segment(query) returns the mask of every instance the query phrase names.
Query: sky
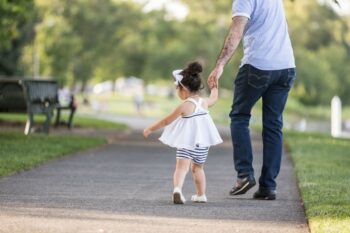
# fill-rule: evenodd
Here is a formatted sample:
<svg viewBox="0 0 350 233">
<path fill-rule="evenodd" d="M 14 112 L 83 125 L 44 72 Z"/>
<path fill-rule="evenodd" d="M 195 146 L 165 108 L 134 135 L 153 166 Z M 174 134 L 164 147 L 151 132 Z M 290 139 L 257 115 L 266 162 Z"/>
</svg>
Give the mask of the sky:
<svg viewBox="0 0 350 233">
<path fill-rule="evenodd" d="M 330 4 L 337 13 L 342 16 L 350 16 L 350 0 L 338 0 L 339 4 L 338 6 L 333 0 L 332 1 L 328 0 L 319 0 L 320 3 L 325 3 Z"/>
<path fill-rule="evenodd" d="M 185 5 L 179 0 L 133 0 L 136 2 L 143 4 L 145 4 L 144 11 L 147 12 L 157 9 L 165 8 L 167 11 L 170 17 L 172 17 L 178 20 L 184 20 L 188 14 L 189 10 L 186 5 Z M 333 8 L 339 15 L 346 16 L 350 16 L 350 0 L 338 0 L 339 4 L 339 5 L 335 4 L 332 0 L 318 0 L 321 4 L 324 3 L 330 4 Z"/>
<path fill-rule="evenodd" d="M 178 0 L 133 0 L 136 2 L 143 4 L 146 6 L 142 9 L 146 12 L 150 11 L 164 8 L 168 13 L 169 14 L 168 16 L 172 18 L 174 18 L 178 20 L 184 20 L 188 14 L 189 10 L 187 6 L 182 3 Z"/>
</svg>

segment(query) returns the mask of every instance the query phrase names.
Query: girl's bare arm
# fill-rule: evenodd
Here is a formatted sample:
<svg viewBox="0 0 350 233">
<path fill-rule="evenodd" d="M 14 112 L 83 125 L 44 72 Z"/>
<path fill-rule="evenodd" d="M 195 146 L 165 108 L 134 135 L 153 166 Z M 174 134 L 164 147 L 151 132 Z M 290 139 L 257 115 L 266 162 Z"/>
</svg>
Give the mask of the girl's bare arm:
<svg viewBox="0 0 350 233">
<path fill-rule="evenodd" d="M 145 128 L 143 133 L 145 137 L 148 137 L 151 133 L 168 125 L 171 123 L 181 115 L 182 115 L 183 111 L 183 104 L 182 104 L 179 106 L 172 112 L 168 115 L 162 119 L 158 121 L 146 128 Z"/>
<path fill-rule="evenodd" d="M 206 99 L 208 107 L 210 107 L 214 105 L 218 99 L 218 89 L 217 87 L 213 87 L 211 90 L 210 96 Z"/>
</svg>

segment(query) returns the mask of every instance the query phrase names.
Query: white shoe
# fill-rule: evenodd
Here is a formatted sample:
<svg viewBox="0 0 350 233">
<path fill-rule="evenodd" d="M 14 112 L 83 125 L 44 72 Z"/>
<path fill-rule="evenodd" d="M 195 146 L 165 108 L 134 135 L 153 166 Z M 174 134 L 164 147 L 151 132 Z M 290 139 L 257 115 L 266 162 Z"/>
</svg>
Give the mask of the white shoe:
<svg viewBox="0 0 350 233">
<path fill-rule="evenodd" d="M 207 202 L 207 198 L 205 194 L 204 194 L 200 196 L 196 195 L 192 195 L 191 200 L 193 202 L 201 203 L 205 203 Z"/>
<path fill-rule="evenodd" d="M 184 204 L 186 201 L 182 193 L 180 188 L 179 187 L 175 187 L 177 188 L 174 188 L 173 195 L 173 200 L 174 204 Z"/>
</svg>

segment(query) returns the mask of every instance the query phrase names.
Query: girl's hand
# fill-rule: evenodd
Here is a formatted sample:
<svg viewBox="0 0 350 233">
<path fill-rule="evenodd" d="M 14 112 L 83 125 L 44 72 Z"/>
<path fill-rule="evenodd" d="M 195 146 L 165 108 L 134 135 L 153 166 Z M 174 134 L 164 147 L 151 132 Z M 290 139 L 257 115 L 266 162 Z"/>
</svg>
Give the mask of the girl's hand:
<svg viewBox="0 0 350 233">
<path fill-rule="evenodd" d="M 152 132 L 149 128 L 145 128 L 147 129 L 144 129 L 143 134 L 146 139 Z"/>
</svg>

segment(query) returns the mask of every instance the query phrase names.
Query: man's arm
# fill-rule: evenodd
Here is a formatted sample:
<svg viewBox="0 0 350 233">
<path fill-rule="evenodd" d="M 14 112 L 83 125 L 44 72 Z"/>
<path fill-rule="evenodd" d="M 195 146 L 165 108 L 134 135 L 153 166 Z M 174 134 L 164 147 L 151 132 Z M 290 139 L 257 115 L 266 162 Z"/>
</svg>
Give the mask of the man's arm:
<svg viewBox="0 0 350 233">
<path fill-rule="evenodd" d="M 231 25 L 227 36 L 226 37 L 223 47 L 219 56 L 217 60 L 216 65 L 212 72 L 211 73 L 208 78 L 208 83 L 209 87 L 213 87 L 222 74 L 224 66 L 226 65 L 231 58 L 235 52 L 243 36 L 244 30 L 247 24 L 248 20 L 248 18 L 244 16 L 237 16 L 233 17 Z"/>
<path fill-rule="evenodd" d="M 217 60 L 217 65 L 221 65 L 222 66 L 226 65 L 235 52 L 243 36 L 244 30 L 246 25 L 248 21 L 248 18 L 243 16 L 237 16 L 232 19 L 232 22 L 227 36 L 225 40 L 224 45 L 219 56 Z"/>
</svg>

